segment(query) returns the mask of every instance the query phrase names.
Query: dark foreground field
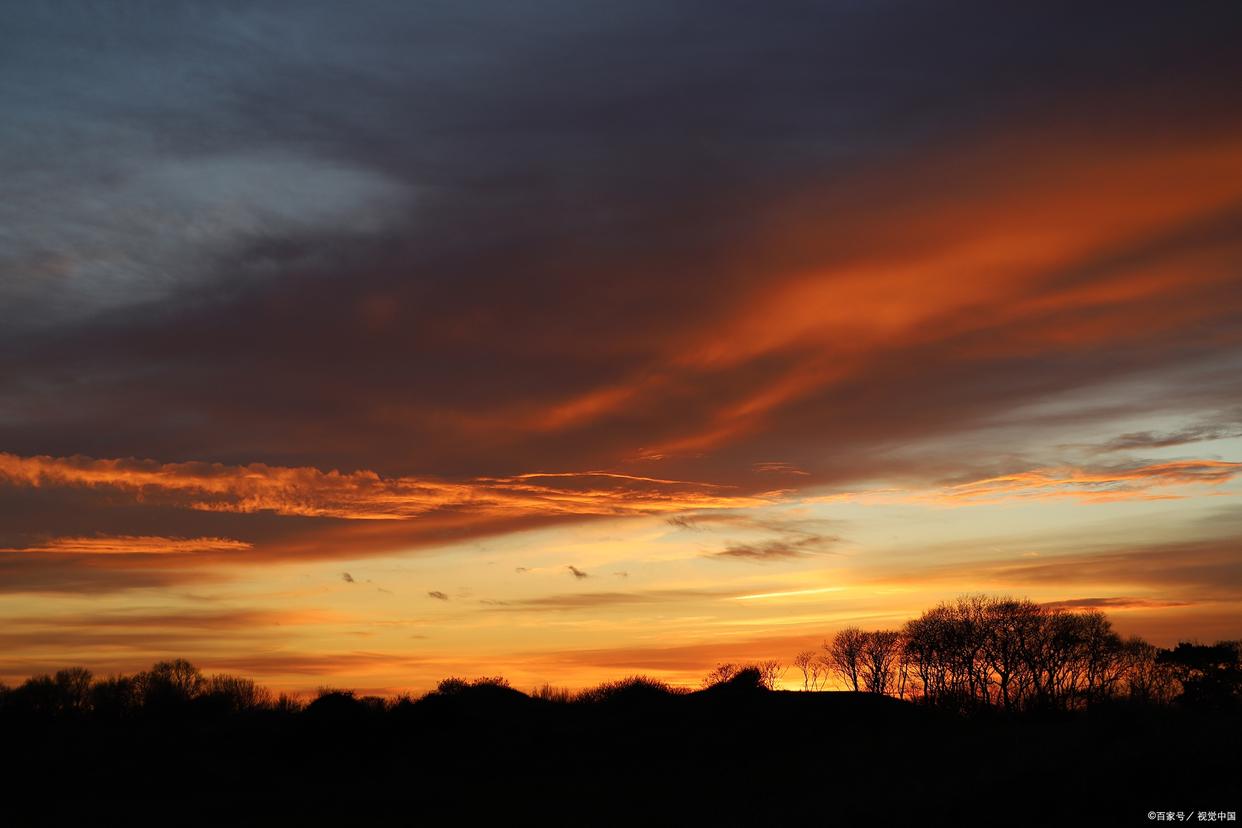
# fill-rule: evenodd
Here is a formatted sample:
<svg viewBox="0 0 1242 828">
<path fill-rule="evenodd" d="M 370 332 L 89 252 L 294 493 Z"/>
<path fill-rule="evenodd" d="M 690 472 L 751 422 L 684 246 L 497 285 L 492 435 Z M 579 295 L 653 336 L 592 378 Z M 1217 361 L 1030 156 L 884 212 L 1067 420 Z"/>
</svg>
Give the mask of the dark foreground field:
<svg viewBox="0 0 1242 828">
<path fill-rule="evenodd" d="M 635 689 L 602 700 L 567 703 L 537 699 L 504 687 L 482 686 L 388 706 L 330 696 L 301 711 L 267 710 L 224 714 L 205 709 L 154 711 L 123 719 L 5 719 L 3 725 L 4 824 L 262 824 L 417 825 L 439 822 L 466 823 L 764 825 L 936 824 L 1007 825 L 1149 824 L 1148 812 L 1236 812 L 1242 804 L 1238 756 L 1242 725 L 1237 714 L 1108 706 L 1077 714 L 964 717 L 868 694 L 779 692 L 726 686 L 681 696 Z"/>
</svg>

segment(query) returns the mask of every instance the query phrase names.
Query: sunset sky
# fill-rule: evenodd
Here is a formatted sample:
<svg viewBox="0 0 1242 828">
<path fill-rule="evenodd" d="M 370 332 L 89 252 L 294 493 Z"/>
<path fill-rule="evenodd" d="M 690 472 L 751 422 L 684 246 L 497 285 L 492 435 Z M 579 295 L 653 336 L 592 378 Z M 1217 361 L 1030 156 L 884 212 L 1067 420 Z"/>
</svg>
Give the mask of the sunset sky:
<svg viewBox="0 0 1242 828">
<path fill-rule="evenodd" d="M 423 691 L 445 675 L 504 675 L 523 690 L 546 681 L 574 688 L 638 672 L 692 685 L 718 661 L 791 657 L 846 625 L 893 627 L 939 601 L 979 590 L 1107 611 L 1118 629 L 1159 643 L 1242 636 L 1242 3 L 576 2 L 6 3 L 0 28 L 0 681 L 79 664 L 108 675 L 176 656 L 295 692 L 330 684 L 371 692 Z"/>
</svg>

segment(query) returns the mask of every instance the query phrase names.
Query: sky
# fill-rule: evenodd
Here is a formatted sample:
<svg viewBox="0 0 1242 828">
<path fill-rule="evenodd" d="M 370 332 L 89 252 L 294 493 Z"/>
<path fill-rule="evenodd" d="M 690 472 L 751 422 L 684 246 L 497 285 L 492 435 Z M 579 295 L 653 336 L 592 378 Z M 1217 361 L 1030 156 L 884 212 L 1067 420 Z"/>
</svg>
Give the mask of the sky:
<svg viewBox="0 0 1242 828">
<path fill-rule="evenodd" d="M 1161 644 L 1242 636 L 1242 41 L 1238 3 L 598 2 L 0 3 L 0 681 L 81 664 L 104 676 L 175 656 L 297 693 L 329 685 L 379 693 L 426 690 L 446 675 L 506 675 L 517 687 L 580 686 L 638 673 L 692 686 L 718 662 L 791 658 L 844 626 L 890 629 L 940 601 L 979 591 L 1108 612 L 1118 630 Z"/>
</svg>

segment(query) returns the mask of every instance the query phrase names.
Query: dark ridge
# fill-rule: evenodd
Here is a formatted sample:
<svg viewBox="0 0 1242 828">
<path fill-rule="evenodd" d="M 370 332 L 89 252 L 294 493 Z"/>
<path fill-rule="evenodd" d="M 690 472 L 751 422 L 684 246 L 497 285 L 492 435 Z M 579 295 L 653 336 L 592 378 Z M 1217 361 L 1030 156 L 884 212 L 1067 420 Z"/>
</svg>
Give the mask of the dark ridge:
<svg viewBox="0 0 1242 828">
<path fill-rule="evenodd" d="M 448 678 L 422 697 L 381 698 L 325 686 L 311 702 L 275 695 L 243 677 L 205 676 L 187 660 L 160 662 L 142 674 L 97 680 L 84 668 L 70 668 L 0 690 L 0 775 L 10 793 L 2 824 L 169 824 L 250 825 L 288 824 L 416 825 L 431 821 L 599 825 L 684 823 L 692 825 L 845 824 L 1096 825 L 1149 823 L 1148 814 L 1236 814 L 1239 806 L 1236 752 L 1242 740 L 1242 671 L 1239 642 L 1185 643 L 1166 650 L 1117 638 L 1102 615 L 976 597 L 936 608 L 898 631 L 841 630 L 819 654 L 802 653 L 794 660 L 807 691 L 771 690 L 787 671 L 779 663 L 721 664 L 693 691 L 636 675 L 576 693 L 545 686 L 527 695 L 500 677 Z M 996 655 L 1021 651 L 997 629 L 1013 629 L 1016 618 L 1031 652 L 1010 662 Z M 817 691 L 823 670 L 858 691 Z M 31 795 L 52 786 L 52 797 Z"/>
</svg>

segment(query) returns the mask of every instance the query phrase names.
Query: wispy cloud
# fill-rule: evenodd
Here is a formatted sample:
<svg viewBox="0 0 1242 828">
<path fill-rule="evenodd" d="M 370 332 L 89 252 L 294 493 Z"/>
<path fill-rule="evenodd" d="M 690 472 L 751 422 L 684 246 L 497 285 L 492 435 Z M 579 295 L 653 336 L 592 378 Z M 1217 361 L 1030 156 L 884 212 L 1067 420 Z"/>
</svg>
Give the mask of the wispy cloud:
<svg viewBox="0 0 1242 828">
<path fill-rule="evenodd" d="M 752 464 L 752 468 L 757 472 L 763 473 L 782 474 L 789 474 L 803 476 L 809 476 L 808 472 L 793 464 L 781 461 L 765 461 Z"/>
<path fill-rule="evenodd" d="M 1083 500 L 1103 501 L 1177 497 L 1166 490 L 1172 487 L 1198 485 L 1216 485 L 1232 480 L 1242 473 L 1242 463 L 1216 460 L 1184 460 L 1132 466 L 1092 467 L 1070 467 L 1037 469 L 981 479 L 946 487 L 939 492 L 939 497 L 946 502 L 1016 498 L 1049 498 L 1068 497 Z"/>
<path fill-rule="evenodd" d="M 284 515 L 361 520 L 404 520 L 443 510 L 469 510 L 489 515 L 512 516 L 527 514 L 594 516 L 654 514 L 696 509 L 727 508 L 762 505 L 764 498 L 723 493 L 721 485 L 598 472 L 528 474 L 453 482 L 406 477 L 383 477 L 373 471 L 338 472 L 306 467 L 282 467 L 257 464 L 230 466 L 213 463 L 160 463 L 152 460 L 33 456 L 28 458 L 0 452 L 0 480 L 11 485 L 44 488 L 61 486 L 109 488 L 148 498 L 161 497 L 180 507 L 197 510 L 248 513 L 268 511 Z M 566 485 L 554 486 L 533 482 L 544 479 L 566 481 Z"/>
<path fill-rule="evenodd" d="M 244 552 L 253 548 L 253 544 L 237 540 L 214 537 L 185 538 L 121 535 L 123 536 L 64 537 L 54 538 L 40 545 L 1 549 L 0 552 L 20 552 L 85 555 L 186 554 L 201 552 Z"/>
<path fill-rule="evenodd" d="M 1096 598 L 1083 598 L 1046 602 L 1045 606 L 1061 609 L 1088 609 L 1111 610 L 1146 609 L 1174 608 L 1179 607 L 1194 606 L 1192 602 L 1172 600 L 1151 599 L 1128 597 L 1098 597 Z"/>
<path fill-rule="evenodd" d="M 922 503 L 930 505 L 964 505 L 1019 500 L 1064 499 L 1101 503 L 1131 500 L 1170 500 L 1187 496 L 1187 489 L 1218 486 L 1242 476 L 1242 463 L 1208 458 L 1131 464 L 1042 467 L 977 478 L 932 488 L 880 488 L 810 496 L 803 500 L 808 503 L 854 502 L 865 503 Z"/>
<path fill-rule="evenodd" d="M 723 594 L 709 590 L 650 590 L 642 592 L 604 592 L 563 594 L 531 598 L 500 600 L 485 600 L 480 602 L 483 606 L 493 609 L 509 611 L 528 611 L 535 612 L 585 610 L 619 606 L 675 603 L 692 600 L 721 598 Z"/>
<path fill-rule="evenodd" d="M 835 586 L 833 587 L 824 587 L 757 593 L 734 596 L 736 600 L 762 600 L 822 594 L 843 591 L 846 587 Z"/>
<path fill-rule="evenodd" d="M 762 533 L 777 537 L 756 541 L 740 541 L 727 544 L 723 549 L 705 555 L 711 558 L 728 558 L 758 562 L 796 559 L 829 552 L 831 547 L 841 539 L 833 534 L 827 534 L 822 530 L 836 525 L 831 521 L 820 518 L 803 518 L 760 515 L 732 512 L 677 515 L 666 520 L 669 526 L 690 531 L 716 531 Z"/>
<path fill-rule="evenodd" d="M 1164 448 L 1198 442 L 1242 437 L 1242 418 L 1235 413 L 1228 421 L 1202 423 L 1171 431 L 1144 431 L 1128 432 L 1093 448 L 1100 453 L 1125 451 L 1139 449 Z"/>
<path fill-rule="evenodd" d="M 711 554 L 707 557 L 740 559 L 759 562 L 798 559 L 825 552 L 830 545 L 835 542 L 835 538 L 814 536 L 797 539 L 772 540 L 758 543 L 737 543 L 726 546 L 723 550 Z"/>
</svg>

